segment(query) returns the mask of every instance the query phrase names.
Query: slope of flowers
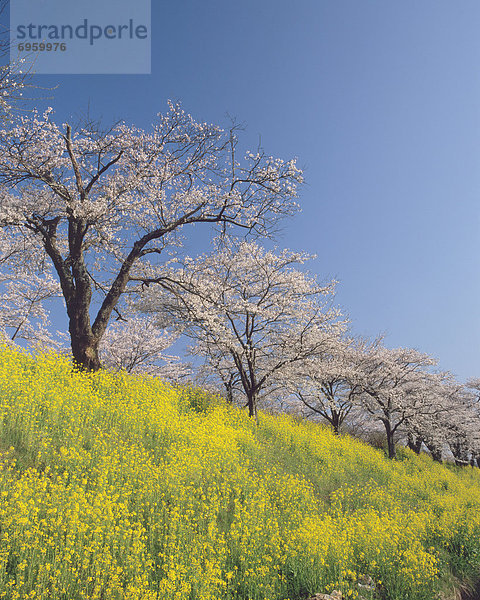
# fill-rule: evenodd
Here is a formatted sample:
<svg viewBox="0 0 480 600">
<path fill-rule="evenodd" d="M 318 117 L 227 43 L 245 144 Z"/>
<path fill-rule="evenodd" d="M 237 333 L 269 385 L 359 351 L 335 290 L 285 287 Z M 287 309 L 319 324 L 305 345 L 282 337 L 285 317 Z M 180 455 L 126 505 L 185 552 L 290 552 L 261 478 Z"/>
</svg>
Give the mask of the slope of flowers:
<svg viewBox="0 0 480 600">
<path fill-rule="evenodd" d="M 3 347 L 0 358 L 0 598 L 168 600 L 297 600 L 316 592 L 340 588 L 348 599 L 358 596 L 357 578 L 369 574 L 378 584 L 376 592 L 361 592 L 364 597 L 398 600 L 432 600 L 452 569 L 467 575 L 480 565 L 480 478 L 478 469 L 456 472 L 406 452 L 399 462 L 388 461 L 378 452 L 350 438 L 336 438 L 318 425 L 295 423 L 291 418 L 261 415 L 258 426 L 244 414 L 195 389 L 174 389 L 152 379 L 125 375 L 73 373 L 68 360 L 49 354 L 34 358 Z"/>
</svg>

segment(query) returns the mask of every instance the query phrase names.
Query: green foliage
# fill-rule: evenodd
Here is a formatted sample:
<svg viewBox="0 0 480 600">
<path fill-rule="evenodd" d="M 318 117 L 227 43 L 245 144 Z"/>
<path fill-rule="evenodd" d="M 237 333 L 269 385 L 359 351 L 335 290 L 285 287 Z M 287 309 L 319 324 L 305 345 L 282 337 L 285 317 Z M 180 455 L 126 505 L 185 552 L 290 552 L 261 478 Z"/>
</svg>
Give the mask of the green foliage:
<svg viewBox="0 0 480 600">
<path fill-rule="evenodd" d="M 187 411 L 192 410 L 199 413 L 205 413 L 214 407 L 218 403 L 219 399 L 213 396 L 203 389 L 191 386 L 179 386 L 177 389 L 179 406 Z"/>
</svg>

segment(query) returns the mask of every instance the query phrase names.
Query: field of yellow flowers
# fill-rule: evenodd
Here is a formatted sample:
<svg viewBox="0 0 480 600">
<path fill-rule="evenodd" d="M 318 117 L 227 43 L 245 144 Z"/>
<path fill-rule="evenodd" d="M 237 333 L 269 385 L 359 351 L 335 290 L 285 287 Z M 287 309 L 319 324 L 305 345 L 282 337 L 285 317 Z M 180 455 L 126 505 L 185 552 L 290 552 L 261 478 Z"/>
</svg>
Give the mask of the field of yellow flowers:
<svg viewBox="0 0 480 600">
<path fill-rule="evenodd" d="M 346 598 L 358 597 L 358 579 L 368 574 L 377 584 L 376 590 L 360 592 L 364 597 L 391 600 L 431 600 L 451 582 L 451 574 L 471 575 L 480 564 L 480 470 L 447 468 L 405 451 L 398 462 L 387 461 L 380 452 L 348 437 L 335 438 L 327 429 L 288 418 L 261 414 L 258 426 L 243 413 L 196 389 L 170 387 L 152 378 L 102 372 L 94 374 L 74 373 L 68 359 L 49 354 L 34 357 L 2 347 L 0 357 L 0 599 L 115 600 L 300 600 L 316 592 L 340 589 Z"/>
</svg>

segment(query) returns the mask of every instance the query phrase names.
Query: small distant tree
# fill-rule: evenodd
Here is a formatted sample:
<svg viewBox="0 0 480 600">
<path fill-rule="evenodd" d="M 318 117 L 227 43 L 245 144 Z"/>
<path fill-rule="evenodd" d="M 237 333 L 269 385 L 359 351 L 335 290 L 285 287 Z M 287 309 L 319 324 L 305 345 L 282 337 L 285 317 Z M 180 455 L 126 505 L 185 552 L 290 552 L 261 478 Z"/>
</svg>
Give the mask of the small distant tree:
<svg viewBox="0 0 480 600">
<path fill-rule="evenodd" d="M 267 156 L 261 148 L 239 159 L 235 127 L 226 132 L 216 126 L 197 122 L 177 105 L 170 104 L 169 112 L 161 116 L 149 132 L 120 123 L 105 131 L 92 122 L 74 131 L 69 124 L 58 126 L 51 119 L 51 111 L 18 118 L 13 126 L 0 131 L 0 227 L 4 227 L 6 237 L 17 249 L 21 240 L 38 249 L 50 262 L 60 284 L 67 312 L 73 357 L 78 364 L 89 371 L 100 368 L 99 347 L 112 314 L 124 293 L 134 291 L 139 275 L 156 273 L 164 255 L 178 250 L 183 235 L 195 224 L 217 225 L 221 233 L 231 226 L 246 233 L 269 234 L 279 218 L 295 211 L 296 188 L 302 177 L 293 160 L 285 161 Z"/>
<path fill-rule="evenodd" d="M 453 399 L 451 409 L 442 424 L 444 433 L 445 442 L 448 446 L 454 458 L 455 462 L 458 466 L 478 465 L 478 458 L 480 455 L 480 414 L 478 402 L 478 380 L 469 380 L 466 386 L 458 386 L 458 389 Z"/>
<path fill-rule="evenodd" d="M 418 409 L 407 416 L 403 427 L 407 437 L 407 444 L 414 452 L 419 453 L 424 444 L 435 460 L 441 462 L 445 448 L 451 438 L 451 428 L 452 424 L 464 418 L 466 409 L 465 398 L 462 387 L 449 372 L 424 372 L 422 376 L 415 379 L 413 388 L 409 392 L 409 398 L 415 397 Z"/>
<path fill-rule="evenodd" d="M 250 416 L 255 416 L 261 394 L 272 393 L 280 387 L 291 385 L 298 377 L 297 365 L 331 349 L 332 345 L 345 328 L 339 310 L 330 305 L 336 282 L 323 285 L 297 268 L 307 260 L 308 256 L 285 250 L 278 254 L 264 249 L 255 243 L 242 243 L 221 248 L 218 252 L 187 261 L 180 267 L 156 279 L 157 286 L 151 286 L 146 292 L 141 304 L 142 311 L 169 315 L 196 343 L 192 351 L 195 355 L 205 357 L 211 368 L 239 379 Z"/>
<path fill-rule="evenodd" d="M 429 356 L 412 349 L 401 348 L 397 349 L 388 349 L 381 344 L 377 347 L 361 353 L 358 358 L 361 367 L 358 371 L 359 377 L 358 382 L 362 389 L 362 393 L 360 397 L 363 409 L 375 420 L 379 421 L 383 424 L 386 434 L 389 458 L 396 458 L 396 436 L 402 426 L 422 412 L 429 410 L 423 394 L 417 392 L 422 389 L 425 371 L 436 364 L 435 360 Z"/>
<path fill-rule="evenodd" d="M 470 395 L 471 403 L 471 429 L 470 431 L 471 441 L 472 459 L 475 465 L 480 468 L 480 378 L 472 378 L 467 381 L 466 386 L 467 391 Z"/>
<path fill-rule="evenodd" d="M 231 358 L 220 355 L 214 345 L 205 339 L 202 345 L 203 361 L 196 370 L 196 380 L 199 385 L 211 389 L 217 394 L 224 396 L 228 403 L 233 404 L 241 404 L 244 398 L 240 375 L 234 365 L 232 365 Z"/>
<path fill-rule="evenodd" d="M 364 343 L 349 339 L 338 339 L 336 344 L 332 346 L 330 351 L 299 364 L 297 383 L 293 392 L 303 405 L 309 412 L 308 417 L 318 415 L 330 424 L 335 434 L 338 434 L 343 423 L 356 405 L 356 400 L 362 389 L 360 385 L 357 371 L 358 345 Z"/>
<path fill-rule="evenodd" d="M 129 373 L 146 373 L 167 379 L 177 381 L 189 374 L 186 365 L 181 364 L 178 356 L 167 354 L 166 350 L 177 340 L 177 335 L 156 326 L 151 319 L 135 316 L 122 320 L 117 320 L 109 326 L 102 340 L 100 347 L 100 356 L 104 367 L 116 370 L 123 370 Z"/>
</svg>

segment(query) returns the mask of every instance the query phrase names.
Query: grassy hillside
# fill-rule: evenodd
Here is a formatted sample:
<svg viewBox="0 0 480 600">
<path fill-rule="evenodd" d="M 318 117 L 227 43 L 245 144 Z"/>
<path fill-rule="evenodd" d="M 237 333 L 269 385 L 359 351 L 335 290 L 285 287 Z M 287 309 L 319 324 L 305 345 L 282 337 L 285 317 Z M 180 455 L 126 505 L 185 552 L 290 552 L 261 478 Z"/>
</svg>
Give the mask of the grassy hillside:
<svg viewBox="0 0 480 600">
<path fill-rule="evenodd" d="M 175 390 L 152 379 L 124 375 L 72 373 L 68 361 L 48 354 L 35 359 L 4 348 L 0 353 L 0 598 L 87 599 L 269 600 L 302 599 L 315 592 L 341 589 L 346 598 L 358 597 L 357 579 L 368 574 L 378 583 L 375 591 L 360 591 L 364 598 L 432 600 L 440 589 L 448 589 L 453 573 L 464 578 L 480 567 L 480 470 L 448 468 L 405 452 L 397 462 L 387 461 L 380 452 L 347 437 L 335 438 L 327 429 L 283 417 L 261 415 L 258 427 L 244 414 L 196 390 Z"/>
</svg>

